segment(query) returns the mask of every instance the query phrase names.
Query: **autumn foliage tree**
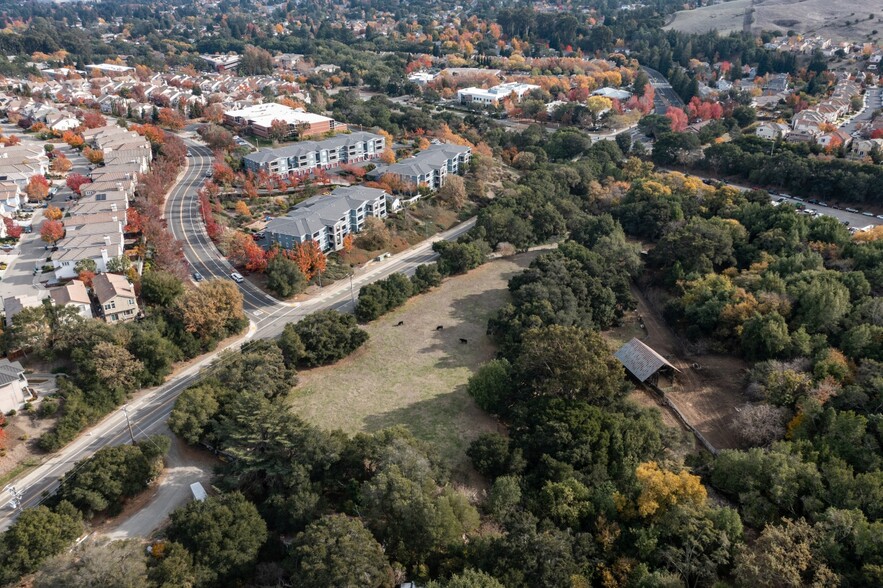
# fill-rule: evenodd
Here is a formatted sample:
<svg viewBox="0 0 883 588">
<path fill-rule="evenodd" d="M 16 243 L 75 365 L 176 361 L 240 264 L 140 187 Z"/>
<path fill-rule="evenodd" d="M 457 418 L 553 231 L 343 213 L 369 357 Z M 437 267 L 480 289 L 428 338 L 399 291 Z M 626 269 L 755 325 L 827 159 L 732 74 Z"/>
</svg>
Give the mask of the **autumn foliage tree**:
<svg viewBox="0 0 883 588">
<path fill-rule="evenodd" d="M 12 219 L 8 217 L 3 217 L 3 221 L 6 231 L 7 236 L 14 239 L 19 239 L 23 231 L 22 227 L 20 226 Z"/>
<path fill-rule="evenodd" d="M 247 204 L 242 200 L 237 200 L 235 207 L 236 214 L 244 216 L 251 217 L 252 215 L 251 211 Z"/>
<path fill-rule="evenodd" d="M 223 247 L 227 254 L 228 258 L 233 265 L 239 267 L 243 267 L 249 271 L 255 271 L 257 272 L 266 270 L 267 260 L 266 252 L 248 235 L 240 231 L 228 231 L 223 240 Z"/>
<path fill-rule="evenodd" d="M 75 173 L 67 176 L 66 183 L 67 187 L 77 194 L 80 194 L 82 185 L 86 184 L 91 183 L 92 180 L 81 174 Z"/>
<path fill-rule="evenodd" d="M 183 116 L 177 111 L 170 108 L 161 108 L 158 114 L 158 122 L 163 126 L 172 130 L 179 130 L 183 128 L 186 122 Z"/>
<path fill-rule="evenodd" d="M 44 217 L 50 220 L 61 220 L 63 216 L 63 212 L 60 208 L 53 206 L 49 206 L 44 212 Z"/>
<path fill-rule="evenodd" d="M 59 221 L 51 220 L 47 220 L 42 225 L 40 231 L 41 239 L 45 242 L 53 245 L 64 237 L 65 231 L 63 224 Z"/>
<path fill-rule="evenodd" d="M 50 169 L 54 172 L 59 174 L 68 172 L 72 168 L 72 164 L 70 160 L 63 155 L 57 155 L 52 161 L 50 165 Z"/>
<path fill-rule="evenodd" d="M 98 149 L 94 149 L 90 147 L 87 147 L 83 149 L 82 155 L 93 165 L 97 165 L 103 163 L 104 159 L 104 152 Z"/>
<path fill-rule="evenodd" d="M 220 162 L 213 164 L 212 168 L 213 174 L 213 179 L 217 184 L 226 185 L 230 185 L 234 179 L 234 172 L 230 166 Z"/>
<path fill-rule="evenodd" d="M 681 132 L 685 131 L 689 121 L 686 113 L 680 108 L 670 106 L 667 110 L 665 116 L 670 119 L 672 132 Z"/>
<path fill-rule="evenodd" d="M 295 261 L 301 271 L 307 279 L 311 279 L 322 272 L 326 269 L 327 261 L 325 254 L 322 252 L 317 242 L 313 240 L 309 240 L 295 246 L 290 253 L 291 258 Z"/>
<path fill-rule="evenodd" d="M 89 111 L 84 114 L 82 118 L 83 124 L 87 129 L 92 129 L 102 127 L 107 124 L 106 118 L 99 113 L 94 111 Z"/>
<path fill-rule="evenodd" d="M 83 137 L 73 131 L 65 131 L 62 135 L 62 140 L 66 143 L 71 147 L 77 149 L 83 146 L 85 142 Z"/>
<path fill-rule="evenodd" d="M 48 195 L 50 186 L 48 180 L 42 175 L 35 175 L 30 178 L 25 190 L 26 193 L 31 200 L 40 201 L 44 200 Z"/>
</svg>

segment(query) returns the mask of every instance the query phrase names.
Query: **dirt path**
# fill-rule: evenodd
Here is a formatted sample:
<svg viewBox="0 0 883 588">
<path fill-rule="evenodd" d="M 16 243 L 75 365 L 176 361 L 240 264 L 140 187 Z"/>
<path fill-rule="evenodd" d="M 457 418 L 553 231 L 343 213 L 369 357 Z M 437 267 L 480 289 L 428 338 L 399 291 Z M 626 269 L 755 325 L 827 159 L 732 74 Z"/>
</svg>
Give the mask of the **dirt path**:
<svg viewBox="0 0 883 588">
<path fill-rule="evenodd" d="M 161 432 L 172 439 L 172 445 L 166 459 L 166 467 L 159 479 L 148 489 L 128 501 L 121 515 L 96 525 L 96 532 L 112 539 L 125 539 L 137 537 L 147 537 L 154 531 L 166 523 L 169 513 L 193 499 L 189 484 L 200 481 L 207 490 L 211 482 L 213 469 L 218 463 L 217 459 L 206 452 L 188 446 L 180 440 L 164 427 Z"/>
<path fill-rule="evenodd" d="M 640 339 L 661 354 L 680 370 L 673 385 L 662 381 L 660 385 L 684 415 L 687 420 L 718 449 L 738 447 L 738 441 L 732 426 L 732 422 L 737 413 L 737 409 L 744 401 L 741 393 L 744 371 L 747 367 L 742 361 L 733 357 L 705 354 L 691 354 L 665 323 L 660 311 L 637 286 L 632 286 L 632 292 L 638 302 L 638 314 L 642 317 L 646 332 Z M 693 364 L 699 364 L 700 370 L 694 369 Z"/>
</svg>

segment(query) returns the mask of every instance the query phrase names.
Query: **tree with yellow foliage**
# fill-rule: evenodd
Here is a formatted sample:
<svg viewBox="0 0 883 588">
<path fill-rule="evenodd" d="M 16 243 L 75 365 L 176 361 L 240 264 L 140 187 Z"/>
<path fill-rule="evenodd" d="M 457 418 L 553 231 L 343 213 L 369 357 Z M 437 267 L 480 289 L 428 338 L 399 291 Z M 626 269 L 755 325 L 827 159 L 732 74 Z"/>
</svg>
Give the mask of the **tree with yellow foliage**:
<svg viewBox="0 0 883 588">
<path fill-rule="evenodd" d="M 704 505 L 707 499 L 707 493 L 698 476 L 691 474 L 685 470 L 676 473 L 671 471 L 661 469 L 655 461 L 640 463 L 635 472 L 640 491 L 637 501 L 638 514 L 642 517 L 650 517 L 661 513 L 674 506 L 689 503 L 699 506 Z"/>
<path fill-rule="evenodd" d="M 235 212 L 239 215 L 250 217 L 252 216 L 250 209 L 243 199 L 236 202 L 235 208 Z"/>
</svg>

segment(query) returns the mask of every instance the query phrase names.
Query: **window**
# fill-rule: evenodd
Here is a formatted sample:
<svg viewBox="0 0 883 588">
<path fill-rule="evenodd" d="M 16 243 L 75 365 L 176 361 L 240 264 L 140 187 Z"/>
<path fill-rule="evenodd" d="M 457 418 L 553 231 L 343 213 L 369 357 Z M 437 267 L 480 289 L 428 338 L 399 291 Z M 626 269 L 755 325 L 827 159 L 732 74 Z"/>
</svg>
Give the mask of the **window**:
<svg viewBox="0 0 883 588">
<path fill-rule="evenodd" d="M 133 299 L 129 299 L 128 302 L 129 306 L 134 305 L 134 303 L 135 303 Z"/>
</svg>

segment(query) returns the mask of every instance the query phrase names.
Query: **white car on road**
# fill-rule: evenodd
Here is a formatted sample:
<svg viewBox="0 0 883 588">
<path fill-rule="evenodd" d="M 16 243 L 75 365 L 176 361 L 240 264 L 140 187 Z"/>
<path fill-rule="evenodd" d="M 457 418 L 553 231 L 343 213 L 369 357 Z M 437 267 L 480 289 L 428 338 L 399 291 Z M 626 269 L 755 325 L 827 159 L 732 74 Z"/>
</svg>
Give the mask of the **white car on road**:
<svg viewBox="0 0 883 588">
<path fill-rule="evenodd" d="M 244 277 L 240 274 L 237 272 L 233 272 L 232 274 L 231 272 L 231 277 L 234 281 L 238 283 L 242 283 L 244 281 Z"/>
</svg>

